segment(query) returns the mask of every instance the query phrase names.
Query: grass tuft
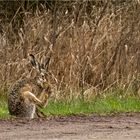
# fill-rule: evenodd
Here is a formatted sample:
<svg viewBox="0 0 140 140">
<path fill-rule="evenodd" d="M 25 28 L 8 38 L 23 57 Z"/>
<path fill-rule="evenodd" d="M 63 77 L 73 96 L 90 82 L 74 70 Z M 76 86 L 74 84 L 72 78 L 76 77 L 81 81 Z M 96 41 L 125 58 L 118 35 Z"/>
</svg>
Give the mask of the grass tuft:
<svg viewBox="0 0 140 140">
<path fill-rule="evenodd" d="M 11 116 L 9 114 L 7 105 L 5 100 L 0 100 L 0 118 L 9 118 Z"/>
</svg>

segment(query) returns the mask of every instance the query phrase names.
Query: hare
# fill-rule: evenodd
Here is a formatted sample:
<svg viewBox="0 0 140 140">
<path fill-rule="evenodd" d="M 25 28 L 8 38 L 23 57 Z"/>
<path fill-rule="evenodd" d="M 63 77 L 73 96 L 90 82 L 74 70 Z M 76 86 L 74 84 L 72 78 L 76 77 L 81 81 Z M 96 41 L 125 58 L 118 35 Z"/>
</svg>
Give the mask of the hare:
<svg viewBox="0 0 140 140">
<path fill-rule="evenodd" d="M 25 78 L 16 82 L 12 87 L 9 93 L 8 100 L 8 105 L 9 113 L 17 117 L 33 118 L 37 117 L 38 113 L 38 107 L 46 107 L 48 102 L 48 99 L 51 93 L 51 89 L 49 84 L 47 82 L 47 69 L 49 61 L 49 59 L 48 57 L 44 63 L 42 62 L 40 63 L 38 62 L 33 54 L 29 54 L 30 62 L 36 72 L 36 73 L 35 77 L 33 77 Z"/>
</svg>

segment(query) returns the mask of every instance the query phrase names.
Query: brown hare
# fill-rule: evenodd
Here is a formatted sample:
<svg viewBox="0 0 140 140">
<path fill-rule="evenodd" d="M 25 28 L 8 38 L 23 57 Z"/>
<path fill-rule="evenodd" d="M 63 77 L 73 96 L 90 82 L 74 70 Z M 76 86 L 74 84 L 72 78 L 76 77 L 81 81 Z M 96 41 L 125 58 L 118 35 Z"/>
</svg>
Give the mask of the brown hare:
<svg viewBox="0 0 140 140">
<path fill-rule="evenodd" d="M 38 107 L 46 107 L 48 102 L 48 99 L 51 93 L 51 89 L 49 84 L 47 82 L 47 69 L 49 61 L 49 58 L 46 59 L 44 63 L 39 63 L 36 59 L 34 55 L 30 54 L 29 57 L 30 58 L 30 62 L 36 72 L 36 73 L 35 77 L 25 78 L 16 82 L 12 87 L 9 93 L 8 100 L 8 105 L 9 113 L 17 117 L 34 118 L 38 116 Z"/>
</svg>

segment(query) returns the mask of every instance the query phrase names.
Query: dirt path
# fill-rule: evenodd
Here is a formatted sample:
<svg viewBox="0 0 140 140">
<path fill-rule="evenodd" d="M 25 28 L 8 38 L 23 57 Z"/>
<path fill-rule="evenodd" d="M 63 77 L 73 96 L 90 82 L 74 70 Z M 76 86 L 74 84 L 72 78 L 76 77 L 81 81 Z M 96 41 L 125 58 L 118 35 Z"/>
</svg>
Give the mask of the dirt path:
<svg viewBox="0 0 140 140">
<path fill-rule="evenodd" d="M 44 119 L 24 120 L 0 120 L 0 140 L 50 140 L 48 139 L 57 140 L 68 140 L 72 139 L 77 140 L 87 140 L 85 139 L 92 140 L 140 140 L 140 113 L 137 113 L 133 114 L 122 114 L 113 116 L 103 117 L 94 115 L 86 116 L 82 116 L 60 117 Z"/>
</svg>

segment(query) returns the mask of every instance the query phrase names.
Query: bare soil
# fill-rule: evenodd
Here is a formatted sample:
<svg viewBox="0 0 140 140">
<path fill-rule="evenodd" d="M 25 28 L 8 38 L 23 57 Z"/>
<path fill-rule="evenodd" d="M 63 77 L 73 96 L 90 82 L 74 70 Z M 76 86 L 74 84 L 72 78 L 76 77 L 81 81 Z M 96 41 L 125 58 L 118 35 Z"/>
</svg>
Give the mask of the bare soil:
<svg viewBox="0 0 140 140">
<path fill-rule="evenodd" d="M 0 139 L 3 140 L 50 140 L 48 139 L 57 140 L 69 140 L 73 139 L 80 140 L 87 140 L 85 139 L 92 140 L 140 140 L 140 113 L 126 113 L 124 114 L 120 114 L 108 116 L 99 116 L 97 115 L 81 116 L 57 117 L 42 118 L 30 120 L 24 119 L 18 119 L 0 120 Z"/>
</svg>

